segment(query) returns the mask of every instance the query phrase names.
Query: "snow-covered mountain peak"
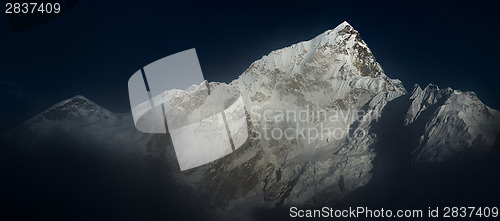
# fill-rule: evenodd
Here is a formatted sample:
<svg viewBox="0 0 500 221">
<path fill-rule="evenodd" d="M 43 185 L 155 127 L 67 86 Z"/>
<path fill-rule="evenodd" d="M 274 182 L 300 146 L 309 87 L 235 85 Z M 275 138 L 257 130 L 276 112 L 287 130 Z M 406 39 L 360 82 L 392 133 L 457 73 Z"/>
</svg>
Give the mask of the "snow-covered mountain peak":
<svg viewBox="0 0 500 221">
<path fill-rule="evenodd" d="M 70 106 L 81 107 L 90 106 L 88 105 L 99 107 L 99 105 L 98 105 L 87 98 L 81 95 L 77 95 L 73 97 L 62 101 L 54 105 L 50 108 L 47 110 L 56 109 L 62 106 Z"/>
<path fill-rule="evenodd" d="M 304 41 L 285 48 L 273 51 L 266 55 L 261 59 L 253 63 L 246 72 L 250 72 L 254 69 L 260 70 L 264 69 L 281 72 L 290 73 L 302 71 L 313 72 L 321 72 L 326 78 L 331 77 L 342 78 L 351 77 L 368 76 L 372 77 L 385 76 L 381 67 L 376 61 L 373 55 L 367 45 L 361 38 L 359 32 L 346 22 L 344 22 L 333 29 L 325 31 L 309 41 Z"/>
<path fill-rule="evenodd" d="M 345 26 L 349 25 L 350 27 L 350 25 L 347 21 L 343 21 L 339 26 Z"/>
<path fill-rule="evenodd" d="M 327 30 L 309 41 L 305 41 L 271 52 L 255 62 L 236 80 L 231 83 L 239 89 L 246 108 L 249 112 L 250 130 L 249 134 L 258 134 L 263 136 L 248 152 L 257 151 L 259 158 L 254 168 L 268 168 L 270 174 L 284 173 L 283 176 L 269 178 L 268 183 L 281 183 L 277 186 L 291 182 L 301 183 L 296 191 L 292 191 L 287 197 L 283 197 L 280 189 L 273 186 L 265 190 L 270 202 L 284 204 L 309 200 L 312 195 L 304 196 L 302 192 L 312 193 L 314 189 L 323 189 L 337 182 L 335 178 L 317 185 L 306 185 L 308 174 L 321 170 L 325 174 L 342 174 L 345 184 L 345 189 L 339 192 L 350 190 L 362 185 L 370 179 L 371 159 L 370 145 L 376 141 L 371 134 L 351 142 L 348 137 L 349 131 L 360 130 L 370 131 L 372 119 L 377 119 L 388 102 L 406 93 L 402 83 L 398 80 L 387 77 L 369 49 L 356 30 L 346 22 L 331 30 Z M 289 131 L 299 132 L 319 128 L 329 128 L 324 130 L 318 130 L 317 137 L 298 136 L 290 139 L 284 137 L 265 139 L 270 136 L 269 131 Z M 300 120 L 288 114 L 281 120 L 282 113 L 305 113 L 309 114 L 321 112 L 328 116 L 337 114 L 347 116 L 341 120 L 315 119 Z M 360 161 L 350 157 L 347 163 L 340 166 L 338 161 L 325 157 L 334 153 L 345 156 L 364 156 Z M 333 130 L 344 130 L 335 138 L 331 138 Z M 307 171 L 299 168 L 310 162 L 315 162 L 307 166 Z M 356 170 L 351 169 L 350 163 L 356 163 Z"/>
<path fill-rule="evenodd" d="M 124 133 L 135 134 L 136 129 L 128 122 L 132 119 L 130 114 L 120 114 L 114 113 L 102 107 L 83 96 L 79 95 L 62 101 L 56 104 L 25 122 L 18 127 L 6 133 L 1 137 L 11 137 L 15 136 L 24 138 L 19 140 L 19 144 L 25 146 L 29 146 L 36 143 L 40 139 L 56 139 L 64 137 L 70 137 L 76 140 L 97 140 L 102 143 L 103 137 L 120 136 Z"/>
<path fill-rule="evenodd" d="M 479 149 L 488 149 L 496 142 L 496 138 L 500 131 L 500 112 L 490 108 L 480 101 L 474 92 L 463 92 L 459 90 L 454 90 L 450 88 L 440 89 L 437 85 L 430 84 L 423 90 L 416 84 L 410 98 L 412 102 L 407 112 L 405 120 L 405 125 L 422 125 L 424 128 L 424 133 L 420 138 L 418 147 L 413 152 L 415 162 L 425 162 L 442 161 L 470 151 L 476 151 Z"/>
<path fill-rule="evenodd" d="M 115 119 L 117 115 L 102 107 L 83 96 L 78 95 L 68 99 L 60 102 L 56 104 L 39 114 L 27 121 L 22 125 L 29 125 L 46 121 L 58 121 L 65 122 L 63 121 L 86 122 L 93 122 L 98 121 L 101 119 Z"/>
<path fill-rule="evenodd" d="M 374 94 L 384 92 L 392 92 L 400 95 L 406 92 L 400 81 L 388 78 L 366 44 L 354 28 L 345 21 L 335 28 L 324 32 L 311 40 L 298 43 L 285 48 L 273 51 L 256 61 L 233 83 L 238 85 L 243 94 L 248 94 L 253 98 L 246 100 L 250 103 L 256 100 L 268 100 L 260 94 L 267 94 L 267 98 L 276 91 L 280 100 L 296 91 L 315 92 L 331 88 L 336 96 L 342 98 L 355 88 L 369 91 Z M 323 103 L 331 101 L 320 101 Z"/>
<path fill-rule="evenodd" d="M 347 22 L 345 21 L 333 29 L 325 31 L 311 40 L 310 41 L 316 44 L 313 45 L 320 46 L 321 46 L 327 43 L 332 43 L 339 40 L 345 40 L 349 38 L 339 38 L 342 37 L 351 37 L 349 36 L 344 36 L 347 35 L 353 35 L 355 38 L 351 40 L 355 40 L 361 42 L 365 44 L 360 37 L 359 33 L 356 29 Z"/>
<path fill-rule="evenodd" d="M 100 106 L 81 95 L 76 96 L 58 103 L 41 113 L 38 117 L 42 117 L 47 120 L 60 120 L 67 119 L 74 120 L 80 118 L 88 118 L 92 116 L 100 118 L 108 118 L 113 117 L 112 113 L 106 109 Z"/>
</svg>

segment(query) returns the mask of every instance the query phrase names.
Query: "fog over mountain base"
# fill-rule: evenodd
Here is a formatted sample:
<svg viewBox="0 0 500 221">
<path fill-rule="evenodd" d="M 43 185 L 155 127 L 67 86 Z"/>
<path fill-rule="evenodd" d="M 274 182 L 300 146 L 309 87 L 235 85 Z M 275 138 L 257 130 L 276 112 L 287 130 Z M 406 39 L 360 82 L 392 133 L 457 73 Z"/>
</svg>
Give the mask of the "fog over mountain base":
<svg viewBox="0 0 500 221">
<path fill-rule="evenodd" d="M 443 89 L 431 84 L 423 89 L 417 84 L 409 94 L 399 80 L 388 78 L 356 30 L 346 22 L 311 39 L 273 52 L 254 62 L 238 79 L 229 84 L 241 93 L 247 112 L 249 138 L 244 145 L 226 157 L 196 168 L 180 172 L 170 137 L 164 134 L 145 134 L 136 130 L 131 114 L 115 114 L 81 96 L 77 96 L 57 104 L 2 136 L 1 164 L 5 205 L 2 214 L 20 218 L 149 220 L 154 219 L 213 220 L 264 220 L 289 219 L 288 209 L 293 205 L 305 208 L 362 206 L 405 209 L 425 209 L 430 206 L 494 206 L 500 194 L 497 187 L 500 182 L 496 164 L 499 159 L 500 112 L 484 105 L 473 92 L 463 92 L 449 88 Z M 288 139 L 282 136 L 267 138 L 262 136 L 267 128 L 285 131 L 290 128 L 307 129 L 324 127 L 345 129 L 346 133 L 339 136 L 332 135 L 332 131 L 319 129 L 314 139 Z M 330 116 L 341 113 L 343 120 L 329 120 L 308 117 L 306 121 L 281 120 L 279 115 L 288 111 L 302 112 L 306 108 L 308 113 L 323 112 Z M 228 86 L 222 83 L 209 83 L 211 88 Z M 179 99 L 179 107 L 189 101 Z M 273 121 L 262 117 L 270 113 Z"/>
</svg>

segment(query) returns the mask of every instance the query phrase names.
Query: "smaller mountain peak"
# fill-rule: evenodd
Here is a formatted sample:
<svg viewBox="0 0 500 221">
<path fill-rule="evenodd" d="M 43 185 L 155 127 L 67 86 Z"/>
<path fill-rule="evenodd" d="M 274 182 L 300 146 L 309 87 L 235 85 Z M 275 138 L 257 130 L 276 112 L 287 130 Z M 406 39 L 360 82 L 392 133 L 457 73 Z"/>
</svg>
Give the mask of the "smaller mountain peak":
<svg viewBox="0 0 500 221">
<path fill-rule="evenodd" d="M 53 109 L 58 107 L 71 105 L 72 106 L 81 107 L 89 105 L 98 107 L 100 106 L 91 101 L 87 98 L 81 95 L 77 95 L 73 97 L 62 101 L 58 103 L 50 108 L 48 110 Z"/>
<path fill-rule="evenodd" d="M 78 95 L 68 99 L 60 102 L 54 105 L 41 114 L 45 119 L 53 120 L 72 119 L 77 118 L 77 116 L 85 115 L 87 116 L 91 115 L 95 115 L 106 116 L 111 115 L 109 111 L 93 102 L 81 95 Z"/>
<path fill-rule="evenodd" d="M 79 100 L 77 99 L 83 100 L 90 101 L 90 100 L 82 95 L 77 95 L 67 100 L 76 100 L 74 99 Z"/>
<path fill-rule="evenodd" d="M 419 93 L 423 92 L 422 91 L 422 89 L 419 84 L 415 84 L 413 87 L 413 89 L 412 94 Z"/>
<path fill-rule="evenodd" d="M 429 83 L 424 90 L 427 91 L 429 90 L 436 91 L 440 90 L 438 86 L 434 84 L 430 83 Z"/>
<path fill-rule="evenodd" d="M 447 87 L 443 90 L 449 92 L 455 91 L 450 87 Z"/>
</svg>

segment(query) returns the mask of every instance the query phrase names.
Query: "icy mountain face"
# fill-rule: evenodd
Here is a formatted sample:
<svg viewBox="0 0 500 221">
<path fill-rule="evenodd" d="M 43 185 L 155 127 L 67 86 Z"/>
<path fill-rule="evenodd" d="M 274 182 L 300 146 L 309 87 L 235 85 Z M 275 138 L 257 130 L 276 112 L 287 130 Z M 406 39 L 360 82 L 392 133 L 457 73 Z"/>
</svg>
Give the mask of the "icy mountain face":
<svg viewBox="0 0 500 221">
<path fill-rule="evenodd" d="M 425 124 L 424 131 L 420 138 L 418 146 L 413 151 L 414 162 L 429 162 L 442 161 L 460 156 L 471 151 L 482 151 L 490 149 L 495 142 L 500 131 L 500 112 L 490 108 L 481 102 L 477 97 L 474 92 L 463 92 L 449 88 L 441 89 L 434 85 L 430 84 L 423 90 L 416 84 L 411 96 L 412 103 L 407 113 L 405 121 L 405 125 L 409 125 L 415 123 Z"/>
<path fill-rule="evenodd" d="M 236 80 L 232 82 L 241 92 L 249 117 L 250 133 L 255 136 L 242 155 L 227 156 L 232 161 L 226 166 L 217 164 L 216 173 L 210 175 L 229 183 L 239 183 L 233 176 L 222 178 L 223 174 L 244 170 L 245 177 L 239 178 L 251 181 L 243 185 L 246 189 L 230 194 L 216 185 L 219 200 L 229 202 L 239 197 L 263 199 L 268 205 L 277 205 L 306 204 L 319 201 L 341 199 L 344 195 L 365 184 L 370 180 L 371 161 L 375 155 L 369 147 L 376 141 L 373 134 L 363 134 L 355 139 L 350 139 L 355 130 L 367 132 L 372 121 L 377 119 L 386 103 L 391 100 L 404 94 L 405 90 L 400 81 L 388 78 L 357 31 L 346 22 L 333 29 L 323 33 L 311 40 L 298 43 L 289 47 L 274 51 L 255 62 Z M 304 136 L 297 135 L 297 131 L 307 131 Z M 289 132 L 291 138 L 287 138 L 284 134 Z"/>
<path fill-rule="evenodd" d="M 310 105 L 321 107 L 328 105 L 343 108 L 350 105 L 348 97 L 368 95 L 368 98 L 380 93 L 386 93 L 387 99 L 391 99 L 406 92 L 399 80 L 390 79 L 385 75 L 369 49 L 356 30 L 345 21 L 334 29 L 325 32 L 309 41 L 301 42 L 292 46 L 271 52 L 270 54 L 255 62 L 234 82 L 246 97 L 246 106 L 251 106 L 283 101 L 299 107 Z M 357 92 L 352 91 L 357 88 Z"/>
</svg>

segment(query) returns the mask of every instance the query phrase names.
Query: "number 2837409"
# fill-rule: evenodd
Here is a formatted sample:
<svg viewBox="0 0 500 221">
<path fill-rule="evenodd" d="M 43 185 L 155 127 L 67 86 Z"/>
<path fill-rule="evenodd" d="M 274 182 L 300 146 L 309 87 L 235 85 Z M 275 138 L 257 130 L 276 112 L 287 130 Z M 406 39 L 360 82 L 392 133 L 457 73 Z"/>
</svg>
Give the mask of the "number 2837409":
<svg viewBox="0 0 500 221">
<path fill-rule="evenodd" d="M 25 2 L 21 3 L 17 3 L 7 2 L 9 3 L 5 3 L 5 13 L 8 14 L 57 14 L 61 12 L 61 7 L 60 3 L 33 3 L 35 2 L 29 3 Z"/>
</svg>

